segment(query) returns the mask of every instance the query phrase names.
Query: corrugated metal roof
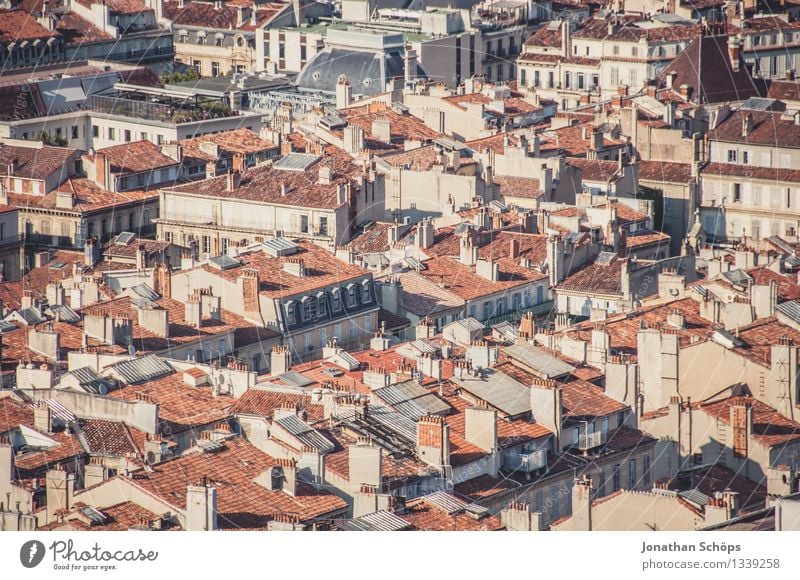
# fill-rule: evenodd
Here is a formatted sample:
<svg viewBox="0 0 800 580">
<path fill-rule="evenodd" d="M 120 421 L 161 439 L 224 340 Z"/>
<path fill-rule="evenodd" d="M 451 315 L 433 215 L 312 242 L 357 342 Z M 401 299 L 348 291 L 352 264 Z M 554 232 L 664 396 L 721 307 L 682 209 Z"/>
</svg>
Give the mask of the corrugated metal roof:
<svg viewBox="0 0 800 580">
<path fill-rule="evenodd" d="M 691 489 L 693 490 L 680 491 L 676 494 L 680 497 L 700 507 L 704 507 L 708 502 L 710 498 L 705 494 L 695 489 Z"/>
<path fill-rule="evenodd" d="M 77 417 L 73 412 L 58 401 L 54 399 L 45 399 L 44 402 L 46 403 L 50 410 L 52 417 L 57 418 L 65 422 L 77 421 Z M 30 406 L 33 407 L 32 403 Z"/>
<path fill-rule="evenodd" d="M 304 153 L 289 153 L 274 163 L 273 167 L 276 169 L 292 171 L 304 171 L 321 158 L 317 155 Z"/>
<path fill-rule="evenodd" d="M 412 348 L 422 354 L 427 353 L 436 353 L 436 348 L 431 345 L 423 340 L 418 339 L 411 342 Z"/>
<path fill-rule="evenodd" d="M 273 257 L 278 257 L 293 254 L 297 252 L 298 248 L 297 244 L 288 239 L 280 237 L 276 237 L 261 243 L 264 249 L 264 250 Z"/>
<path fill-rule="evenodd" d="M 237 260 L 227 255 L 220 255 L 209 259 L 210 263 L 221 270 L 228 270 L 239 266 L 242 264 Z"/>
<path fill-rule="evenodd" d="M 509 376 L 490 368 L 482 370 L 482 376 L 478 377 L 468 375 L 463 380 L 453 376 L 451 380 L 464 390 L 487 402 L 501 411 L 511 416 L 517 416 L 531 411 L 530 396 L 530 389 Z"/>
<path fill-rule="evenodd" d="M 295 415 L 288 415 L 274 421 L 295 437 L 303 444 L 320 452 L 328 452 L 332 451 L 336 448 L 331 442 L 310 426 Z"/>
<path fill-rule="evenodd" d="M 38 324 L 45 321 L 45 320 L 37 309 L 31 307 L 29 308 L 20 309 L 18 313 L 28 325 L 33 325 Z"/>
<path fill-rule="evenodd" d="M 294 371 L 289 371 L 278 376 L 285 382 L 293 386 L 300 387 L 306 386 L 311 384 L 315 381 L 299 373 Z"/>
<path fill-rule="evenodd" d="M 373 393 L 385 403 L 401 413 L 415 420 L 426 415 L 446 414 L 451 410 L 449 405 L 440 399 L 434 394 L 423 387 L 416 381 L 411 380 L 378 389 Z"/>
<path fill-rule="evenodd" d="M 151 355 L 124 361 L 110 366 L 120 377 L 127 384 L 137 384 L 154 380 L 172 373 L 173 369 L 168 363 L 156 355 Z"/>
<path fill-rule="evenodd" d="M 397 531 L 409 528 L 411 524 L 391 512 L 384 510 L 383 510 L 349 520 L 342 520 L 335 523 L 338 529 L 345 531 Z"/>
<path fill-rule="evenodd" d="M 373 419 L 392 430 L 395 433 L 412 442 L 416 442 L 417 434 L 416 422 L 402 414 L 380 405 L 374 405 L 369 407 L 369 416 Z"/>
<path fill-rule="evenodd" d="M 539 348 L 526 343 L 527 344 L 517 344 L 504 348 L 504 352 L 511 358 L 523 364 L 532 371 L 543 376 L 545 378 L 556 378 L 570 373 L 574 371 L 575 367 L 563 361 L 543 350 Z"/>
<path fill-rule="evenodd" d="M 92 367 L 86 366 L 71 371 L 66 374 L 74 376 L 79 384 L 89 383 L 101 377 Z"/>
<path fill-rule="evenodd" d="M 742 286 L 746 286 L 753 282 L 752 277 L 747 274 L 743 269 L 737 269 L 725 272 L 721 275 L 734 285 Z"/>
<path fill-rule="evenodd" d="M 776 310 L 780 313 L 792 320 L 796 322 L 800 323 L 800 300 L 793 300 L 791 301 L 787 301 L 776 305 Z"/>
<path fill-rule="evenodd" d="M 461 326 L 470 332 L 482 331 L 484 328 L 484 324 L 471 317 L 466 318 L 457 320 L 452 323 L 457 324 Z"/>
<path fill-rule="evenodd" d="M 422 498 L 426 502 L 431 504 L 451 515 L 463 512 L 467 506 L 467 503 L 445 492 L 440 491 L 427 495 Z"/>
<path fill-rule="evenodd" d="M 155 301 L 159 299 L 159 294 L 155 292 L 153 288 L 148 285 L 143 283 L 130 287 L 130 290 L 138 296 L 150 302 Z"/>
<path fill-rule="evenodd" d="M 55 304 L 48 307 L 48 308 L 52 315 L 56 320 L 73 324 L 80 321 L 80 315 L 68 305 L 62 304 Z"/>
<path fill-rule="evenodd" d="M 503 322 L 496 324 L 491 327 L 493 331 L 495 331 L 501 336 L 505 339 L 511 341 L 516 341 L 519 335 L 518 327 L 514 325 L 507 321 L 503 321 Z"/>
</svg>

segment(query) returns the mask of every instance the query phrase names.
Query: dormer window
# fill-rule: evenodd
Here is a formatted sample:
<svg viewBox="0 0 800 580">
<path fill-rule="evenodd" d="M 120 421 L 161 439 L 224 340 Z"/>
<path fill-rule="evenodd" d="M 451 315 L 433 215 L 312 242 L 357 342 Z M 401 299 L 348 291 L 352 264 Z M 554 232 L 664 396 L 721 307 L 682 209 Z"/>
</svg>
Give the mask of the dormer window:
<svg viewBox="0 0 800 580">
<path fill-rule="evenodd" d="M 342 294 L 340 288 L 334 288 L 330 291 L 331 297 L 331 307 L 333 313 L 337 313 L 341 312 L 342 308 Z"/>
<path fill-rule="evenodd" d="M 357 300 L 356 292 L 357 292 L 355 283 L 351 283 L 346 286 L 346 300 L 348 308 L 352 308 L 356 306 Z"/>
<path fill-rule="evenodd" d="M 327 315 L 327 302 L 325 293 L 320 291 L 316 295 L 318 316 L 323 317 Z"/>
<path fill-rule="evenodd" d="M 297 303 L 293 300 L 289 300 L 285 305 L 286 315 L 287 321 L 287 325 L 294 325 L 298 323 L 297 316 L 298 315 L 297 308 Z"/>
<path fill-rule="evenodd" d="M 309 296 L 304 296 L 301 300 L 302 305 L 303 317 L 303 321 L 311 321 L 316 319 L 317 315 L 316 303 L 316 299 Z"/>
<path fill-rule="evenodd" d="M 371 280 L 363 280 L 361 284 L 362 288 L 362 293 L 361 291 L 362 299 L 362 303 L 366 304 L 371 302 L 372 297 L 371 288 Z"/>
</svg>

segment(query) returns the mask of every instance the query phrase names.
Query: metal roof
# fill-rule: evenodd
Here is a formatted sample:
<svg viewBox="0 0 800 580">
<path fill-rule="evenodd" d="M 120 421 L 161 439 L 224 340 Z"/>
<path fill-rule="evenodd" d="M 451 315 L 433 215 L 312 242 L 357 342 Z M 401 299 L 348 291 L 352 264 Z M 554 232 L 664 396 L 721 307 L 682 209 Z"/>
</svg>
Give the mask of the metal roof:
<svg viewBox="0 0 800 580">
<path fill-rule="evenodd" d="M 289 153 L 274 163 L 273 167 L 276 169 L 291 171 L 304 171 L 320 159 L 317 155 L 305 153 Z"/>
<path fill-rule="evenodd" d="M 221 270 L 228 270 L 242 265 L 238 260 L 227 255 L 220 255 L 209 259 L 210 263 Z"/>
<path fill-rule="evenodd" d="M 382 510 L 359 517 L 348 520 L 341 520 L 336 522 L 336 527 L 343 531 L 397 531 L 409 528 L 411 524 L 391 512 Z"/>
<path fill-rule="evenodd" d="M 448 493 L 442 491 L 438 491 L 421 498 L 425 501 L 435 506 L 450 515 L 456 514 L 464 511 L 467 506 L 467 503 L 460 499 Z"/>
<path fill-rule="evenodd" d="M 504 321 L 499 323 L 491 326 L 492 330 L 495 331 L 502 336 L 505 340 L 514 341 L 518 338 L 519 334 L 518 327 L 514 325 L 507 321 Z"/>
<path fill-rule="evenodd" d="M 471 317 L 466 318 L 457 320 L 451 324 L 457 324 L 463 327 L 470 332 L 482 331 L 484 328 L 484 324 Z"/>
<path fill-rule="evenodd" d="M 300 387 L 306 386 L 311 384 L 315 381 L 297 372 L 293 371 L 289 371 L 278 376 L 285 382 L 293 386 Z"/>
<path fill-rule="evenodd" d="M 413 349 L 421 353 L 436 353 L 436 348 L 425 341 L 420 339 L 416 339 L 410 343 Z"/>
<path fill-rule="evenodd" d="M 416 422 L 402 414 L 380 405 L 373 405 L 369 407 L 369 416 L 395 433 L 412 442 L 416 442 L 417 436 L 417 429 Z"/>
<path fill-rule="evenodd" d="M 55 304 L 48 307 L 48 308 L 56 320 L 69 323 L 76 323 L 80 321 L 80 315 L 68 305 L 62 304 Z"/>
<path fill-rule="evenodd" d="M 615 257 L 616 259 L 617 254 L 613 252 L 602 252 L 596 257 L 595 263 L 600 264 L 607 264 L 611 262 Z"/>
<path fill-rule="evenodd" d="M 173 369 L 168 363 L 156 355 L 152 354 L 146 356 L 120 362 L 110 366 L 121 378 L 127 384 L 136 384 L 155 380 L 172 373 Z"/>
<path fill-rule="evenodd" d="M 440 399 L 433 393 L 421 386 L 417 381 L 411 380 L 376 389 L 373 393 L 385 403 L 404 415 L 416 420 L 425 415 L 431 415 L 446 414 L 451 410 L 449 405 Z"/>
<path fill-rule="evenodd" d="M 745 286 L 749 285 L 753 281 L 752 277 L 747 274 L 744 270 L 740 269 L 736 269 L 731 271 L 725 272 L 721 275 L 734 285 Z"/>
<path fill-rule="evenodd" d="M 86 506 L 79 510 L 81 513 L 89 518 L 93 524 L 101 525 L 105 523 L 107 519 L 107 517 L 94 507 L 90 506 Z"/>
<path fill-rule="evenodd" d="M 41 316 L 40 312 L 34 308 L 30 307 L 28 308 L 20 309 L 18 313 L 28 325 L 33 325 L 38 324 L 45 321 L 45 318 Z"/>
<path fill-rule="evenodd" d="M 76 416 L 73 412 L 58 401 L 54 399 L 45 399 L 44 401 L 50 410 L 52 416 L 65 422 L 66 423 L 72 422 L 77 420 Z"/>
<path fill-rule="evenodd" d="M 539 348 L 528 344 L 517 344 L 504 348 L 504 352 L 511 358 L 520 362 L 536 374 L 548 379 L 555 378 L 568 374 L 574 371 L 575 367 L 567 363 Z"/>
<path fill-rule="evenodd" d="M 509 376 L 493 369 L 489 368 L 483 370 L 480 377 L 469 375 L 462 379 L 452 377 L 452 381 L 464 390 L 487 402 L 509 416 L 517 416 L 531 411 L 530 394 L 530 389 Z"/>
<path fill-rule="evenodd" d="M 297 252 L 298 246 L 290 240 L 282 237 L 276 237 L 261 243 L 265 251 L 274 257 L 284 256 L 293 254 Z"/>
<path fill-rule="evenodd" d="M 155 292 L 155 290 L 145 283 L 141 283 L 130 287 L 130 290 L 138 296 L 149 302 L 153 302 L 159 299 L 159 294 Z"/>
<path fill-rule="evenodd" d="M 100 374 L 91 367 L 88 366 L 75 369 L 66 374 L 75 377 L 79 384 L 85 384 L 100 378 Z"/>
<path fill-rule="evenodd" d="M 1 321 L 0 322 L 0 332 L 8 332 L 14 330 L 16 330 L 18 327 L 14 324 L 8 321 L 3 320 Z"/>
<path fill-rule="evenodd" d="M 295 415 L 287 415 L 276 420 L 275 422 L 286 430 L 304 445 L 323 453 L 332 451 L 336 448 L 332 443 L 317 431 L 310 426 Z"/>
<path fill-rule="evenodd" d="M 696 489 L 691 489 L 693 490 L 680 491 L 676 494 L 680 497 L 700 507 L 704 507 L 708 502 L 710 498 L 705 494 Z"/>
<path fill-rule="evenodd" d="M 780 313 L 792 320 L 796 322 L 800 323 L 800 300 L 793 300 L 780 303 L 776 305 L 776 310 Z"/>
<path fill-rule="evenodd" d="M 114 243 L 116 245 L 127 245 L 136 238 L 135 233 L 125 231 L 116 236 Z"/>
</svg>

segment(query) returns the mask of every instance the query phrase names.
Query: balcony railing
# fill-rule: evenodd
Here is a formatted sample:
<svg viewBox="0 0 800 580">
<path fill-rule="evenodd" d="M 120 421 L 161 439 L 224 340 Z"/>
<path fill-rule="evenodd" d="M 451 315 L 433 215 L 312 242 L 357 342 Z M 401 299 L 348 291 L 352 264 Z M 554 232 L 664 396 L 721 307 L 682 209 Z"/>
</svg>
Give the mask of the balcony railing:
<svg viewBox="0 0 800 580">
<path fill-rule="evenodd" d="M 607 437 L 607 431 L 596 431 L 592 433 L 584 433 L 579 435 L 578 446 L 578 450 L 585 451 L 598 447 L 606 443 Z"/>
<path fill-rule="evenodd" d="M 546 466 L 547 462 L 547 448 L 542 448 L 534 451 L 521 453 L 512 453 L 506 456 L 503 462 L 503 467 L 509 470 L 527 473 L 533 472 Z"/>
</svg>

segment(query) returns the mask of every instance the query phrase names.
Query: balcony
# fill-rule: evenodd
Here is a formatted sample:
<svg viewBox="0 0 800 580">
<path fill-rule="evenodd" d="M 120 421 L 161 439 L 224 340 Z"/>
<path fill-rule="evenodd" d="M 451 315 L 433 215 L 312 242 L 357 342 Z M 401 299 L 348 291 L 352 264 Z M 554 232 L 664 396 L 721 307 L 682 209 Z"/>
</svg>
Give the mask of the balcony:
<svg viewBox="0 0 800 580">
<path fill-rule="evenodd" d="M 508 470 L 517 472 L 530 473 L 543 468 L 547 465 L 547 448 L 541 448 L 534 451 L 518 453 L 511 453 L 505 456 L 503 460 L 503 467 Z"/>
<path fill-rule="evenodd" d="M 607 440 L 607 431 L 596 431 L 592 433 L 583 433 L 579 435 L 577 447 L 582 451 L 587 451 L 605 444 Z"/>
</svg>

